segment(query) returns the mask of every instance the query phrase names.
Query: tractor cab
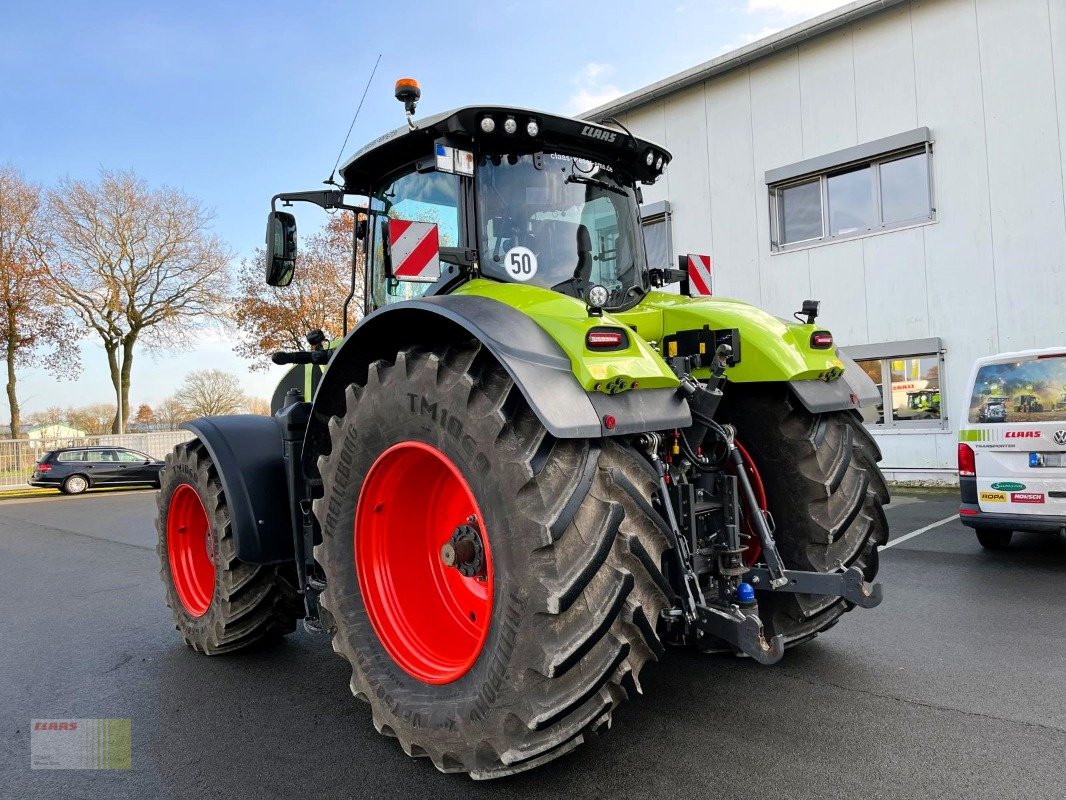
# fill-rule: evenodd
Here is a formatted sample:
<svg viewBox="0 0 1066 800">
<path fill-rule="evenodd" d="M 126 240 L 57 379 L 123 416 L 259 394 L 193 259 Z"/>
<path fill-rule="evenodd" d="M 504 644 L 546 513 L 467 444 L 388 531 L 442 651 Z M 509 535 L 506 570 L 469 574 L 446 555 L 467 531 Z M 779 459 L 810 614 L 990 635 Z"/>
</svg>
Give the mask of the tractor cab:
<svg viewBox="0 0 1066 800">
<path fill-rule="evenodd" d="M 350 208 L 367 217 L 362 244 L 367 266 L 366 312 L 397 302 L 445 292 L 470 276 L 542 287 L 585 300 L 594 286 L 596 306 L 621 311 L 636 305 L 652 287 L 640 225 L 640 184 L 655 182 L 671 158 L 663 148 L 630 135 L 625 130 L 513 107 L 469 106 L 430 117 L 382 136 L 357 152 L 339 169 L 343 184 L 336 192 L 282 194 L 275 201 L 310 200 L 326 207 Z M 274 274 L 290 281 L 296 252 L 273 249 L 272 243 L 295 235 L 295 219 L 274 209 L 268 226 L 268 283 Z M 368 198 L 365 206 L 345 206 L 343 198 L 354 195 Z"/>
</svg>

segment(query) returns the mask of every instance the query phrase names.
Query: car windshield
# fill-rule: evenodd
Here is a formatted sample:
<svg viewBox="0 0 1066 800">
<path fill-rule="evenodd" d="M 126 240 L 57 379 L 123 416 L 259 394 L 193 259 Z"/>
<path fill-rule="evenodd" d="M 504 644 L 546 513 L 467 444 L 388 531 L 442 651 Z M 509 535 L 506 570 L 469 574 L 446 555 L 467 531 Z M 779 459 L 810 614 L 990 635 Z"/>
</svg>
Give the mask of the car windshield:
<svg viewBox="0 0 1066 800">
<path fill-rule="evenodd" d="M 479 231 L 482 273 L 503 280 L 528 283 L 581 297 L 590 285 L 600 284 L 609 290 L 608 308 L 625 308 L 638 302 L 648 288 L 645 257 L 633 187 L 619 181 L 609 167 L 571 156 L 540 153 L 521 156 L 482 156 L 478 172 Z"/>
</svg>

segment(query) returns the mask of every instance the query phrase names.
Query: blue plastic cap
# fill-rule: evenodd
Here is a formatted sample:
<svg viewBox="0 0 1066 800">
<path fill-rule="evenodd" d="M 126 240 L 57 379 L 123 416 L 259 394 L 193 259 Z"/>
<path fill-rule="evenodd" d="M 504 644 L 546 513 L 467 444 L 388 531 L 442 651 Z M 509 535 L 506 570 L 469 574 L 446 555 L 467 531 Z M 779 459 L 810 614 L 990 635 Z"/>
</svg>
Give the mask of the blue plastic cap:
<svg viewBox="0 0 1066 800">
<path fill-rule="evenodd" d="M 737 589 L 737 600 L 742 604 L 749 604 L 755 601 L 755 591 L 752 585 L 746 582 L 741 582 Z"/>
</svg>

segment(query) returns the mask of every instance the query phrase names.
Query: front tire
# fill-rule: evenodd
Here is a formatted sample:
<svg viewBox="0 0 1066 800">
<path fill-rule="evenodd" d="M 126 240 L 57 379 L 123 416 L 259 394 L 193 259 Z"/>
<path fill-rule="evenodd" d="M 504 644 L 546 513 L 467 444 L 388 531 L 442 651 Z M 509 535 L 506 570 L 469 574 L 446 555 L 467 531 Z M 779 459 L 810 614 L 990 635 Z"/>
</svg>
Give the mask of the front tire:
<svg viewBox="0 0 1066 800">
<path fill-rule="evenodd" d="M 610 724 L 613 708 L 639 685 L 640 668 L 663 652 L 654 627 L 670 591 L 659 569 L 668 539 L 649 502 L 656 476 L 638 454 L 609 440 L 555 440 L 543 429 L 509 376 L 473 342 L 426 353 L 412 348 L 370 366 L 365 385 L 348 386 L 345 413 L 329 422 L 332 452 L 318 461 L 325 495 L 313 506 L 322 528 L 322 544 L 315 549 L 328 583 L 320 601 L 337 622 L 333 648 L 352 665 L 351 692 L 369 703 L 376 730 L 397 739 L 407 755 L 429 757 L 438 769 L 488 779 L 536 767 L 574 749 L 591 732 Z M 441 548 L 464 523 L 477 527 L 485 555 L 481 591 L 442 560 Z M 396 643 L 407 635 L 410 647 Z"/>
<path fill-rule="evenodd" d="M 197 440 L 177 445 L 166 460 L 157 497 L 157 553 L 168 606 L 172 609 L 175 625 L 189 647 L 208 656 L 234 652 L 293 631 L 303 611 L 290 565 L 256 565 L 238 561 L 227 502 L 215 465 L 202 442 Z"/>
<path fill-rule="evenodd" d="M 880 450 L 858 416 L 850 412 L 809 413 L 784 385 L 766 387 L 735 385 L 727 391 L 718 418 L 736 426 L 738 439 L 748 450 L 765 486 L 768 508 L 775 523 L 774 538 L 786 568 L 827 573 L 858 565 L 867 581 L 873 581 L 878 571 L 878 547 L 888 541 L 888 525 L 882 505 L 889 503 L 889 491 L 877 465 Z M 833 596 L 781 593 L 757 590 L 759 611 L 768 635 L 784 635 L 786 646 L 810 639 L 835 624 L 854 604 Z"/>
</svg>

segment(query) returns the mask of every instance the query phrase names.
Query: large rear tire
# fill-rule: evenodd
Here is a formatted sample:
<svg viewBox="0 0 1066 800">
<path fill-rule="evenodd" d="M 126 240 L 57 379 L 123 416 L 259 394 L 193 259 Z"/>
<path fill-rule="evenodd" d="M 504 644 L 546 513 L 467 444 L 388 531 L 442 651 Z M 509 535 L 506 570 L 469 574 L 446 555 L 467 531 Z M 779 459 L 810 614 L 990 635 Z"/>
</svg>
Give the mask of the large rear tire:
<svg viewBox="0 0 1066 800">
<path fill-rule="evenodd" d="M 663 526 L 649 502 L 656 478 L 645 459 L 610 440 L 556 440 L 547 434 L 507 374 L 475 341 L 430 352 L 409 349 L 371 365 L 365 385 L 348 386 L 345 414 L 330 421 L 331 453 L 319 459 L 324 495 L 313 507 L 322 529 L 322 544 L 315 549 L 328 583 L 320 601 L 336 621 L 334 649 L 352 665 L 351 692 L 370 704 L 374 726 L 384 735 L 396 737 L 407 755 L 428 757 L 439 770 L 492 778 L 532 768 L 572 750 L 591 732 L 610 724 L 613 709 L 638 683 L 640 669 L 663 652 L 655 627 L 669 590 L 660 568 L 667 542 Z M 441 549 L 464 523 L 478 530 L 483 558 L 481 576 L 461 576 L 442 559 Z"/>
<path fill-rule="evenodd" d="M 882 454 L 859 418 L 851 412 L 809 413 L 784 385 L 758 386 L 734 385 L 728 389 L 717 419 L 735 425 L 737 436 L 751 456 L 764 484 L 768 508 L 776 525 L 774 537 L 786 568 L 827 572 L 858 565 L 868 582 L 873 580 L 878 570 L 878 547 L 888 541 L 888 524 L 882 506 L 890 501 L 887 486 L 877 464 Z M 787 646 L 806 640 L 834 625 L 853 605 L 838 597 L 757 591 L 760 616 L 769 635 L 783 634 Z"/>
<path fill-rule="evenodd" d="M 238 561 L 226 499 L 215 465 L 203 444 L 195 440 L 177 445 L 167 458 L 159 482 L 157 526 L 160 575 L 166 589 L 167 605 L 172 609 L 175 625 L 189 647 L 210 656 L 241 650 L 264 640 L 292 632 L 304 611 L 289 565 L 256 565 Z"/>
</svg>

